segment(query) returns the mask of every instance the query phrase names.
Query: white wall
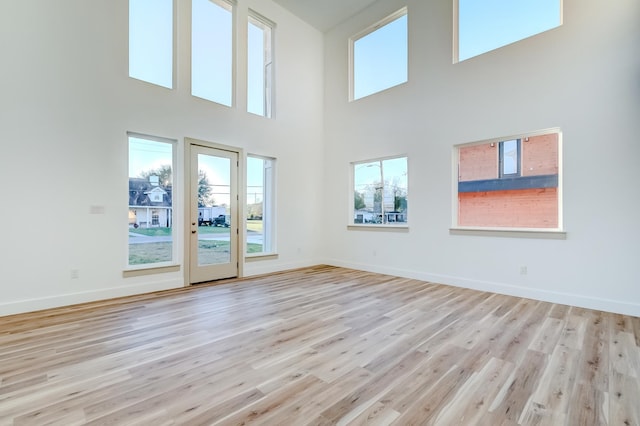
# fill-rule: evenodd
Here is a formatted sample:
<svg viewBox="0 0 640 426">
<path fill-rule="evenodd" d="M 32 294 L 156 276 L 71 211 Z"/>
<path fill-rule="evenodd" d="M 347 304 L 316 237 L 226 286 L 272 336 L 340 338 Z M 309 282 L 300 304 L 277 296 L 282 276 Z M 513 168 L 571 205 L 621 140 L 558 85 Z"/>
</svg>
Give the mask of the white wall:
<svg viewBox="0 0 640 426">
<path fill-rule="evenodd" d="M 190 96 L 189 40 L 190 2 L 178 0 L 177 89 L 169 90 L 128 78 L 128 0 L 22 0 L 0 3 L 0 94 L 0 132 L 2 151 L 0 157 L 2 252 L 0 259 L 0 315 L 142 292 L 183 286 L 183 272 L 178 272 L 125 279 L 122 275 L 126 262 L 127 230 L 127 130 L 179 140 L 178 188 L 183 188 L 183 153 L 185 136 L 243 148 L 248 153 L 277 157 L 277 177 L 282 186 L 277 193 L 278 260 L 247 263 L 245 275 L 316 264 L 320 232 L 308 223 L 318 223 L 321 199 L 312 196 L 322 182 L 323 35 L 268 0 L 238 0 L 238 76 L 246 73 L 245 32 L 248 6 L 277 23 L 276 78 L 277 96 L 276 121 L 246 114 L 246 83 L 239 77 L 237 84 L 238 107 L 230 109 Z M 178 192 L 177 216 L 183 213 L 184 197 Z M 104 206 L 104 214 L 89 214 L 91 206 Z M 180 240 L 177 260 L 183 265 L 182 244 Z M 71 279 L 71 269 L 79 270 L 79 279 Z"/>
<path fill-rule="evenodd" d="M 593 0 L 564 0 L 564 26 L 457 64 L 452 65 L 452 0 L 380 0 L 368 9 L 330 31 L 325 38 L 325 203 L 334 207 L 326 212 L 324 250 L 327 263 L 605 310 L 640 315 L 640 275 L 637 266 L 640 256 L 638 165 L 640 153 L 640 3 L 635 0 L 608 2 Z M 564 218 L 567 240 L 551 240 L 449 235 L 452 218 L 452 145 L 542 129 L 560 126 L 564 144 Z M 409 83 L 355 102 L 348 103 L 347 38 L 407 4 L 409 12 Z M 409 233 L 346 230 L 349 219 L 349 162 L 399 154 L 409 155 Z M 520 266 L 528 266 L 528 275 L 520 275 Z"/>
<path fill-rule="evenodd" d="M 245 83 L 238 79 L 237 108 L 229 109 L 189 96 L 189 2 L 179 1 L 177 88 L 171 91 L 127 78 L 127 0 L 23 0 L 0 3 L 0 113 L 2 205 L 0 219 L 3 226 L 0 291 L 0 315 L 142 292 L 183 286 L 182 272 L 124 279 L 122 274 L 126 261 L 127 130 L 178 139 L 182 153 L 184 136 L 207 140 L 278 158 L 278 260 L 246 263 L 245 274 L 254 274 L 323 262 L 584 306 L 640 315 L 637 263 L 640 258 L 640 232 L 637 226 L 640 197 L 637 182 L 640 124 L 640 4 L 636 1 L 565 0 L 564 26 L 456 65 L 451 64 L 452 1 L 383 0 L 323 36 L 269 0 L 238 0 L 238 23 L 243 21 L 248 6 L 276 22 L 277 119 L 267 120 L 244 113 Z M 564 221 L 568 235 L 564 241 L 450 235 L 451 213 L 451 153 L 453 144 L 559 126 L 564 134 Z M 407 3 L 410 11 L 410 83 L 352 103 L 347 102 L 347 38 Z M 348 231 L 349 161 L 406 153 L 410 159 L 410 230 L 406 233 Z M 239 31 L 238 75 L 244 74 L 243 31 Z M 105 214 L 89 215 L 90 206 L 104 206 Z M 528 276 L 519 275 L 520 265 L 528 265 Z M 71 279 L 70 270 L 78 269 L 80 279 Z"/>
</svg>

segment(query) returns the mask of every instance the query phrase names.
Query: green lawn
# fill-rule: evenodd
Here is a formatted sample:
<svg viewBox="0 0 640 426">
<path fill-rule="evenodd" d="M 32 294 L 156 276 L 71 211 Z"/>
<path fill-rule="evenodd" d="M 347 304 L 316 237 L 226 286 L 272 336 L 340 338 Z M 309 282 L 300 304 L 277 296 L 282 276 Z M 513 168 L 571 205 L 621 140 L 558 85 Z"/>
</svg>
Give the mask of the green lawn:
<svg viewBox="0 0 640 426">
<path fill-rule="evenodd" d="M 130 233 L 142 235 L 147 236 L 172 236 L 172 228 L 162 227 L 157 227 L 155 228 L 129 228 Z M 220 234 L 229 233 L 229 228 L 222 227 L 206 226 L 199 226 L 197 231 L 201 234 Z"/>
<path fill-rule="evenodd" d="M 262 233 L 263 231 L 263 221 L 261 220 L 247 220 L 246 225 L 247 223 L 247 230 Z"/>
<path fill-rule="evenodd" d="M 172 228 L 162 227 L 144 228 L 138 227 L 140 228 L 129 228 L 129 232 L 132 233 L 147 236 L 170 236 L 172 233 Z"/>
<path fill-rule="evenodd" d="M 139 265 L 151 263 L 167 262 L 172 260 L 171 257 L 172 246 L 171 242 L 156 242 L 158 243 L 129 244 L 129 265 Z"/>
<path fill-rule="evenodd" d="M 171 261 L 171 254 L 172 246 L 171 242 L 160 242 L 156 243 L 129 244 L 129 265 L 138 265 Z M 205 241 L 199 241 L 199 264 L 208 264 L 218 262 L 226 262 L 229 258 L 229 242 L 225 241 L 209 240 Z M 262 245 L 254 243 L 247 243 L 247 253 L 258 253 L 262 251 Z"/>
</svg>

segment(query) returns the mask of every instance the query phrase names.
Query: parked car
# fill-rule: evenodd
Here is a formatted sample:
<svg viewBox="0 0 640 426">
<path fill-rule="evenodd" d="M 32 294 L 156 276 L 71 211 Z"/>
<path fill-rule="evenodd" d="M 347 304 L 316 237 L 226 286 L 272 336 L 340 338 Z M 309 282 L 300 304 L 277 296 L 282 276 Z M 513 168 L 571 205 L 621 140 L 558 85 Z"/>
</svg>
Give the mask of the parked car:
<svg viewBox="0 0 640 426">
<path fill-rule="evenodd" d="M 212 224 L 214 226 L 220 226 L 229 227 L 230 223 L 227 216 L 222 214 L 217 217 L 213 219 Z"/>
</svg>

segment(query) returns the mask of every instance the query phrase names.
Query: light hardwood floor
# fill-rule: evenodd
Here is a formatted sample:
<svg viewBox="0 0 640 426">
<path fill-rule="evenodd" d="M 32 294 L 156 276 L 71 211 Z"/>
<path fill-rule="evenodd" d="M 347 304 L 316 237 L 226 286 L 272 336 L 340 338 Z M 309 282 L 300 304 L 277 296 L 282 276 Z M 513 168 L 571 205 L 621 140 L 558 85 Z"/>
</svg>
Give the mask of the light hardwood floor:
<svg viewBox="0 0 640 426">
<path fill-rule="evenodd" d="M 0 318 L 0 424 L 24 425 L 158 425 L 261 424 L 280 425 L 386 424 L 491 425 L 640 425 L 640 318 L 600 312 L 334 267 L 316 267 L 192 288 Z"/>
</svg>

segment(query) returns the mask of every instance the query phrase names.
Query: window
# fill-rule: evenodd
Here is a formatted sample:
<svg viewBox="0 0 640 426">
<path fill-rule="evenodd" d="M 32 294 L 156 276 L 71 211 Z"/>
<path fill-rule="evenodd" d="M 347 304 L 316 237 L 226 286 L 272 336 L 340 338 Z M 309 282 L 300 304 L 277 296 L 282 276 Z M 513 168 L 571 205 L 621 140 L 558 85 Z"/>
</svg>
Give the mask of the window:
<svg viewBox="0 0 640 426">
<path fill-rule="evenodd" d="M 457 4 L 457 32 L 453 33 L 458 37 L 454 42 L 457 54 L 453 62 L 462 61 L 554 28 L 562 25 L 562 0 L 489 0 L 485 1 L 469 0 L 454 0 L 454 5 Z"/>
<path fill-rule="evenodd" d="M 192 95 L 224 105 L 229 106 L 233 105 L 233 8 L 231 4 L 223 0 L 192 0 Z"/>
<path fill-rule="evenodd" d="M 458 169 L 457 190 L 457 214 L 454 227 L 462 227 L 500 229 L 524 229 L 561 230 L 561 176 L 560 151 L 561 135 L 558 129 L 469 144 L 456 147 Z"/>
<path fill-rule="evenodd" d="M 352 163 L 353 175 L 353 207 L 352 224 L 406 224 L 408 217 L 407 212 L 408 180 L 407 157 L 397 157 Z"/>
<path fill-rule="evenodd" d="M 246 203 L 247 223 L 246 235 L 247 241 L 246 254 L 275 254 L 274 233 L 274 199 L 275 159 L 249 155 L 247 159 L 247 198 Z"/>
<path fill-rule="evenodd" d="M 174 262 L 173 231 L 173 173 L 175 141 L 130 133 L 128 138 L 129 144 L 129 171 L 128 185 L 129 189 L 128 202 L 129 209 L 128 222 L 128 266 L 154 265 Z"/>
<path fill-rule="evenodd" d="M 514 140 L 503 141 L 499 142 L 499 161 L 500 177 L 521 176 L 520 168 L 521 164 L 520 157 L 520 139 L 512 139 Z"/>
<path fill-rule="evenodd" d="M 351 66 L 351 87 L 350 100 L 356 100 L 398 85 L 408 81 L 408 44 L 407 21 L 407 9 L 404 8 L 357 35 L 350 40 Z"/>
<path fill-rule="evenodd" d="M 168 88 L 173 88 L 173 0 L 129 0 L 129 76 L 144 81 Z"/>
<path fill-rule="evenodd" d="M 270 118 L 272 117 L 273 60 L 273 32 L 274 24 L 254 12 L 250 10 L 248 21 L 248 46 L 247 105 L 248 112 Z"/>
</svg>

